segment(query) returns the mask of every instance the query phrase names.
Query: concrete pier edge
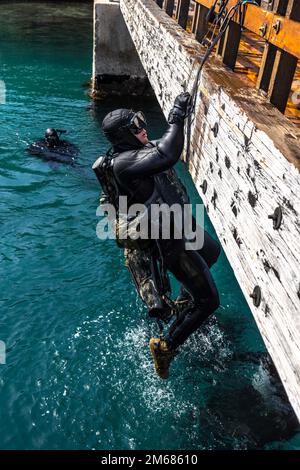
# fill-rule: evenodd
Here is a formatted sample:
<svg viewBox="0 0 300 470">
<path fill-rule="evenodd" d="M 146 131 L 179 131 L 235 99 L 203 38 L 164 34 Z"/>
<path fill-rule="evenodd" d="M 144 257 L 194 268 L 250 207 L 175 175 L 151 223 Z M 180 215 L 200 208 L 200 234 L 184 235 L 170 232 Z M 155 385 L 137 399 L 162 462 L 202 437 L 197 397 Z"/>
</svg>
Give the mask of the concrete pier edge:
<svg viewBox="0 0 300 470">
<path fill-rule="evenodd" d="M 96 100 L 100 100 L 109 95 L 153 96 L 153 92 L 150 85 L 145 71 L 142 65 L 122 15 L 119 2 L 114 2 L 107 0 L 94 0 L 94 39 L 93 62 L 92 85 L 91 97 Z"/>
</svg>

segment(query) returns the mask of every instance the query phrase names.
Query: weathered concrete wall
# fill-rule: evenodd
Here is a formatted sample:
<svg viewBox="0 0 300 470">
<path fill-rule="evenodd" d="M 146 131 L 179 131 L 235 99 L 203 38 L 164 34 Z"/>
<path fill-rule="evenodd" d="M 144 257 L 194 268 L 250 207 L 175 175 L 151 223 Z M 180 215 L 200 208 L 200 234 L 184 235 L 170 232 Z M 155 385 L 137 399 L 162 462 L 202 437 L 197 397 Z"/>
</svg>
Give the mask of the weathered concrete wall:
<svg viewBox="0 0 300 470">
<path fill-rule="evenodd" d="M 300 274 L 299 270 L 300 250 L 300 173 L 300 131 L 282 115 L 255 89 L 250 89 L 235 73 L 225 70 L 217 58 L 212 57 L 202 73 L 199 90 L 199 96 L 192 131 L 192 149 L 189 167 L 196 186 L 205 204 L 238 281 L 253 313 L 266 345 L 273 359 L 294 409 L 300 419 Z M 169 112 L 175 96 L 182 91 L 182 85 L 191 91 L 200 58 L 203 53 L 201 46 L 161 10 L 153 0 L 121 0 L 120 4 L 123 15 L 150 81 L 165 115 Z M 272 220 L 267 218 L 278 206 L 282 206 L 283 220 L 279 230 L 274 230 Z M 262 298 L 259 308 L 254 306 L 250 295 L 256 285 L 261 286 Z M 202 183 L 207 180 L 207 190 L 204 195 Z"/>
<path fill-rule="evenodd" d="M 94 98 L 103 98 L 107 93 L 119 95 L 126 94 L 133 94 L 142 95 L 149 92 L 150 88 L 147 76 L 138 55 L 121 13 L 119 3 L 114 3 L 107 0 L 95 0 L 94 5 L 94 43 L 93 66 L 93 87 L 92 94 Z"/>
</svg>

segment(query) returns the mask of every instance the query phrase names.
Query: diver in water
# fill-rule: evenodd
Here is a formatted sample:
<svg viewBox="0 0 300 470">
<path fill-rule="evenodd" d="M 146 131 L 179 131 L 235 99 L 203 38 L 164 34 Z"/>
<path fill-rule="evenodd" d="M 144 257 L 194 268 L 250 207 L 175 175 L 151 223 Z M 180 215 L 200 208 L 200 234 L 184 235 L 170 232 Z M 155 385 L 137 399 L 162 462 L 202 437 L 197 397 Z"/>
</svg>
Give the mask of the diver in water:
<svg viewBox="0 0 300 470">
<path fill-rule="evenodd" d="M 60 140 L 60 136 L 59 138 L 58 132 L 60 132 L 60 134 L 66 132 L 64 131 L 59 131 L 52 128 L 48 128 L 45 132 L 45 142 L 48 148 L 52 148 L 59 147 L 61 143 Z"/>
<path fill-rule="evenodd" d="M 125 109 L 119 109 L 111 112 L 104 118 L 102 126 L 105 135 L 112 145 L 109 166 L 101 156 L 95 163 L 93 167 L 101 183 L 100 171 L 110 168 L 111 180 L 110 188 L 106 188 L 108 194 L 112 188 L 115 192 L 114 196 L 127 196 L 130 204 L 141 203 L 151 208 L 151 204 L 156 202 L 158 193 L 160 201 L 170 206 L 176 203 L 184 206 L 186 194 L 185 189 L 172 168 L 181 156 L 184 143 L 184 122 L 190 97 L 188 93 L 183 93 L 176 98 L 168 119 L 169 128 L 157 143 L 148 140 L 146 129 L 146 121 L 143 113 Z M 182 302 L 186 302 L 187 307 L 181 310 L 172 322 L 167 335 L 159 338 L 151 338 L 149 344 L 157 373 L 162 378 L 167 378 L 170 364 L 177 353 L 177 349 L 220 306 L 218 292 L 209 269 L 218 259 L 220 252 L 220 245 L 204 231 L 204 246 L 199 250 L 187 250 L 184 237 L 175 240 L 174 236 L 166 240 L 161 238 L 154 240 L 147 244 L 139 244 L 126 251 L 127 264 L 134 278 L 138 291 L 145 302 L 150 299 L 159 300 L 157 294 L 161 294 L 161 288 L 165 281 L 164 276 L 157 275 L 157 268 L 153 267 L 153 260 L 164 265 L 166 270 L 171 271 L 183 287 Z M 152 310 L 152 316 L 164 317 L 164 310 L 169 310 L 164 298 L 160 305 Z M 117 206 L 116 197 L 107 197 Z M 142 284 L 147 279 L 148 293 Z"/>
<path fill-rule="evenodd" d="M 26 149 L 30 154 L 39 156 L 43 159 L 62 163 L 74 164 L 75 158 L 79 153 L 79 149 L 73 144 L 67 141 L 60 139 L 61 134 L 66 133 L 66 131 L 52 128 L 48 128 L 45 132 L 44 139 L 41 139 L 33 143 Z"/>
</svg>

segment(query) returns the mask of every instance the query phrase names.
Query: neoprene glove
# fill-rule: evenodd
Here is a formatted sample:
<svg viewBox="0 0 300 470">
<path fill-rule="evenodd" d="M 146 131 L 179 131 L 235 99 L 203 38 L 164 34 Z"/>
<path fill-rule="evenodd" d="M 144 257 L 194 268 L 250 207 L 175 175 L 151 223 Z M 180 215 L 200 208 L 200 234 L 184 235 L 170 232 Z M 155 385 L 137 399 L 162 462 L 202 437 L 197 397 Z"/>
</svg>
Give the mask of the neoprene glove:
<svg viewBox="0 0 300 470">
<path fill-rule="evenodd" d="M 174 105 L 169 114 L 168 121 L 169 124 L 178 123 L 183 123 L 186 116 L 187 109 L 189 102 L 190 98 L 190 94 L 187 92 L 185 92 L 180 94 L 175 98 Z"/>
</svg>

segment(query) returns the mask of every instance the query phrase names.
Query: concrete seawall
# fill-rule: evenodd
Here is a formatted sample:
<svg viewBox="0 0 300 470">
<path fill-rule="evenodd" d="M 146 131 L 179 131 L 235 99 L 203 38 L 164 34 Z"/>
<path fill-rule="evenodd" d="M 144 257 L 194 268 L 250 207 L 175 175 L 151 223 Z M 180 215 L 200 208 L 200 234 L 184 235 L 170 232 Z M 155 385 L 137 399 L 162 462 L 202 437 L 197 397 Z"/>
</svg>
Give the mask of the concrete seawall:
<svg viewBox="0 0 300 470">
<path fill-rule="evenodd" d="M 94 98 L 103 99 L 107 94 L 122 95 L 138 95 L 153 94 L 145 71 L 140 60 L 123 18 L 118 2 L 112 2 L 108 0 L 96 0 L 94 3 L 94 46 L 93 73 L 92 94 Z"/>
</svg>

